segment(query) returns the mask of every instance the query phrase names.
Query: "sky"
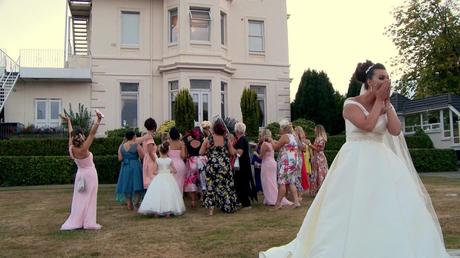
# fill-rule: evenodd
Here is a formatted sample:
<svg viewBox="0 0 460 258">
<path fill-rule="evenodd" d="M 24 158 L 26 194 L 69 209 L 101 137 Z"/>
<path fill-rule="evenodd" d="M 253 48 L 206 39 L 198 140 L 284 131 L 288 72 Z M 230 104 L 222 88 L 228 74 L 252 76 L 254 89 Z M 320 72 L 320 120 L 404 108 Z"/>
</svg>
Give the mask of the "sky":
<svg viewBox="0 0 460 258">
<path fill-rule="evenodd" d="M 401 4 L 402 0 L 287 0 L 287 9 L 290 16 L 288 21 L 290 74 L 291 80 L 291 101 L 295 97 L 300 79 L 304 70 L 311 69 L 325 72 L 336 90 L 343 94 L 347 91 L 349 81 L 358 62 L 369 60 L 385 64 L 391 76 L 394 71 L 389 59 L 397 55 L 397 50 L 389 37 L 384 34 L 385 28 L 394 22 L 391 13 L 394 7 Z M 18 57 L 20 49 L 64 49 L 65 5 L 65 0 L 0 0 L 0 45 L 0 49 L 6 49 L 8 54 L 14 59 Z"/>
</svg>

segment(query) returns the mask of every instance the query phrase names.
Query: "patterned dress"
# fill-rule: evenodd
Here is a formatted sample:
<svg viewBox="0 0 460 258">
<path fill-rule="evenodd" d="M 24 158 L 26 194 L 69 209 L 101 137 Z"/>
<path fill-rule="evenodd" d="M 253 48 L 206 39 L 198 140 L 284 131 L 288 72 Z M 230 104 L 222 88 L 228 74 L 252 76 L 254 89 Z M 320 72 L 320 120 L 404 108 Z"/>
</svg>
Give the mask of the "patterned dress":
<svg viewBox="0 0 460 258">
<path fill-rule="evenodd" d="M 212 136 L 208 137 L 209 143 L 209 148 L 207 152 L 208 161 L 205 168 L 206 182 L 206 190 L 204 193 L 204 199 L 203 206 L 207 208 L 212 208 L 217 207 L 227 213 L 231 213 L 237 210 L 240 205 L 237 200 L 234 183 L 233 175 L 230 168 L 230 165 L 228 149 L 228 142 L 226 138 L 224 141 L 224 146 L 218 146 L 214 145 L 214 141 Z"/>
<path fill-rule="evenodd" d="M 313 155 L 311 159 L 312 167 L 312 171 L 309 178 L 310 184 L 309 192 L 311 196 L 316 196 L 327 174 L 328 170 L 328 164 L 327 159 L 324 153 L 324 150 L 326 142 L 323 138 L 316 138 L 314 144 L 319 150 L 314 150 Z"/>
<path fill-rule="evenodd" d="M 297 186 L 300 182 L 299 178 L 300 176 L 300 170 L 302 162 L 300 155 L 299 156 L 298 146 L 294 136 L 292 134 L 288 134 L 289 139 L 289 143 L 284 145 L 281 149 L 279 153 L 279 157 L 277 167 L 278 165 L 278 184 L 282 184 L 286 185 L 289 184 L 293 184 Z"/>
</svg>

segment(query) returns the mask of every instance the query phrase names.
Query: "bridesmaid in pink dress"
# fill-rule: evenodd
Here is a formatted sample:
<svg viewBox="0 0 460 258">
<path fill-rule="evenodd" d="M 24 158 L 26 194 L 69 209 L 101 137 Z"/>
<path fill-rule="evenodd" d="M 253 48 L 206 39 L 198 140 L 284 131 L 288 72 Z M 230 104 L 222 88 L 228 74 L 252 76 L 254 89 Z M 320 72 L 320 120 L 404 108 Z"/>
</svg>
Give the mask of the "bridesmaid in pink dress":
<svg viewBox="0 0 460 258">
<path fill-rule="evenodd" d="M 150 183 L 158 172 L 157 169 L 156 159 L 157 157 L 156 153 L 157 151 L 157 147 L 152 137 L 148 137 L 144 139 L 142 144 L 145 155 L 143 161 L 143 179 L 144 189 L 147 189 Z M 148 135 L 154 135 L 155 131 L 156 131 L 157 127 L 156 121 L 152 118 L 147 118 L 144 124 L 145 128 L 148 130 Z"/>
<path fill-rule="evenodd" d="M 96 111 L 97 121 L 93 125 L 87 138 L 85 139 L 83 132 L 79 129 L 73 130 L 72 127 L 70 118 L 66 116 L 60 116 L 67 122 L 69 134 L 69 152 L 70 156 L 75 162 L 78 168 L 75 180 L 71 209 L 71 214 L 61 227 L 61 230 L 88 229 L 98 230 L 102 226 L 96 223 L 97 202 L 98 182 L 98 175 L 93 160 L 93 156 L 89 149 L 95 137 L 98 127 L 103 116 L 100 112 Z"/>
<path fill-rule="evenodd" d="M 263 143 L 261 145 L 260 156 L 262 157 L 261 172 L 261 181 L 264 197 L 264 204 L 272 206 L 276 204 L 278 194 L 277 173 L 277 163 L 274 158 L 274 151 L 271 143 L 269 143 L 271 137 L 271 133 L 269 129 L 264 129 L 261 133 L 261 138 L 263 139 Z M 291 205 L 294 204 L 285 198 L 283 198 L 280 205 Z"/>
<path fill-rule="evenodd" d="M 176 170 L 176 172 L 174 175 L 180 191 L 183 193 L 184 188 L 184 184 L 186 173 L 186 167 L 184 161 L 186 157 L 185 145 L 180 139 L 180 133 L 176 127 L 172 127 L 169 132 L 170 140 L 170 149 L 168 155 L 172 160 L 174 166 Z"/>
</svg>

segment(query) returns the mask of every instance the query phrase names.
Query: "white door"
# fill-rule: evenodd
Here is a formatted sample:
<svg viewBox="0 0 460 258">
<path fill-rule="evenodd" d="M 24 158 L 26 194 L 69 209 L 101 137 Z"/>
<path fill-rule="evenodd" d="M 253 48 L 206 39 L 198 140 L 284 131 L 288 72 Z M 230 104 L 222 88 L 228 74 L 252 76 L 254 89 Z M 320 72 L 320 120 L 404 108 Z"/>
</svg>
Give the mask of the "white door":
<svg viewBox="0 0 460 258">
<path fill-rule="evenodd" d="M 195 126 L 199 126 L 200 125 L 202 121 L 208 121 L 209 119 L 210 107 L 210 92 L 208 91 L 192 91 L 192 96 L 195 108 Z"/>
</svg>

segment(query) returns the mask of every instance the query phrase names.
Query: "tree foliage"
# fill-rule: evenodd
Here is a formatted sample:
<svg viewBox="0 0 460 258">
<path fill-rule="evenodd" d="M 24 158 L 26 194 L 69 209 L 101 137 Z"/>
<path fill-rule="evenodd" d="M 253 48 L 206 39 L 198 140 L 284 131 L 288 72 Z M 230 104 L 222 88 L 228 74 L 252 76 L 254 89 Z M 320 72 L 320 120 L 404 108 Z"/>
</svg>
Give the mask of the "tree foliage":
<svg viewBox="0 0 460 258">
<path fill-rule="evenodd" d="M 460 13 L 459 3 L 455 0 L 407 0 L 393 11 L 394 23 L 388 27 L 386 33 L 391 37 L 399 52 L 394 61 L 402 76 L 396 87 L 403 95 L 409 96 L 415 93 L 416 99 L 448 92 L 460 94 Z"/>
<path fill-rule="evenodd" d="M 312 121 L 316 124 L 322 124 L 330 134 L 335 134 L 343 131 L 344 125 L 338 123 L 338 116 L 341 115 L 342 107 L 340 103 L 344 97 L 337 92 L 335 92 L 331 83 L 326 73 L 308 69 L 302 76 L 300 84 L 293 103 L 291 103 L 291 118 L 294 120 L 301 118 Z"/>
<path fill-rule="evenodd" d="M 91 114 L 88 110 L 84 105 L 80 103 L 78 104 L 78 108 L 76 112 L 73 111 L 72 106 L 69 102 L 69 110 L 68 112 L 65 108 L 64 111 L 65 115 L 69 117 L 74 128 L 76 127 L 80 127 L 84 134 L 87 135 L 93 123 L 91 119 Z M 62 126 L 67 129 L 67 124 L 63 122 Z"/>
<path fill-rule="evenodd" d="M 360 91 L 362 86 L 362 83 L 357 80 L 353 75 L 350 81 L 348 89 L 346 96 L 347 98 L 352 97 L 354 97 L 360 95 Z"/>
<path fill-rule="evenodd" d="M 193 99 L 190 94 L 188 89 L 183 89 L 179 91 L 176 97 L 174 105 L 175 120 L 175 124 L 179 131 L 183 133 L 192 129 L 194 125 L 194 119 L 195 113 Z"/>
<path fill-rule="evenodd" d="M 240 105 L 242 114 L 243 122 L 246 126 L 246 131 L 247 135 L 252 136 L 257 136 L 259 131 L 260 111 L 259 105 L 257 101 L 257 95 L 256 91 L 251 89 L 245 88 L 242 93 Z"/>
</svg>

